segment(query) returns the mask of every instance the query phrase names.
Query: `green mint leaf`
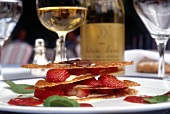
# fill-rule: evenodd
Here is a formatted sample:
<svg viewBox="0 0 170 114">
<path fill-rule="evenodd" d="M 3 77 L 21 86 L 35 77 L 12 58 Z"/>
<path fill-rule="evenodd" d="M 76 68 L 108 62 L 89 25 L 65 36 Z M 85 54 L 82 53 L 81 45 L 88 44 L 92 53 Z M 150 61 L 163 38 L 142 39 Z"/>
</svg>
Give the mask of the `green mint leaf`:
<svg viewBox="0 0 170 114">
<path fill-rule="evenodd" d="M 170 97 L 166 95 L 157 95 L 159 96 L 155 96 L 151 98 L 144 98 L 144 100 L 150 103 L 159 103 L 168 101 Z"/>
<path fill-rule="evenodd" d="M 35 90 L 27 90 L 26 88 L 31 86 L 32 85 L 24 84 L 15 84 L 14 82 L 10 81 L 4 81 L 5 83 L 9 85 L 11 90 L 16 93 L 21 94 L 27 94 L 35 92 L 33 91 Z"/>
<path fill-rule="evenodd" d="M 70 101 L 62 100 L 54 100 L 56 101 L 52 101 L 50 105 L 52 107 L 57 107 L 55 106 L 60 107 L 73 107 L 72 103 L 68 102 Z"/>
<path fill-rule="evenodd" d="M 46 99 L 43 104 L 43 106 L 48 107 L 80 107 L 79 103 L 76 101 L 68 98 L 64 96 L 60 96 L 54 95 L 55 96 L 51 96 Z"/>
</svg>

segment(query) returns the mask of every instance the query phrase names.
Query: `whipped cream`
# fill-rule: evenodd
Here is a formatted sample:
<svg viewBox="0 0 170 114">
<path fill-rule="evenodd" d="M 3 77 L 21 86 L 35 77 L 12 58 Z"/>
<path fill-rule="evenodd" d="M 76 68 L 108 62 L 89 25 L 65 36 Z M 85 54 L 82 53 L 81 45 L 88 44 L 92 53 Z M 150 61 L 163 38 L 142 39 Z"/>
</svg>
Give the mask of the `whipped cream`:
<svg viewBox="0 0 170 114">
<path fill-rule="evenodd" d="M 87 73 L 86 74 L 82 74 L 77 76 L 78 75 L 70 75 L 66 80 L 66 81 L 70 81 L 78 77 L 80 77 L 92 75 L 93 74 Z"/>
</svg>

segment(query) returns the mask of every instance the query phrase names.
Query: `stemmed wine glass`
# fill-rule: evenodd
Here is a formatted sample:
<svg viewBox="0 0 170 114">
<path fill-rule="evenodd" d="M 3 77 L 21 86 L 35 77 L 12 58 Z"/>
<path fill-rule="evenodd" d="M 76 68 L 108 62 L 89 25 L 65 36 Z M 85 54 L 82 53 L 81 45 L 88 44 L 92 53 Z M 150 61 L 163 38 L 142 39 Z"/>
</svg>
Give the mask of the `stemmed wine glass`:
<svg viewBox="0 0 170 114">
<path fill-rule="evenodd" d="M 16 25 L 22 13 L 22 2 L 19 0 L 0 0 L 0 64 L 1 64 L 1 49 L 4 43 L 9 37 L 11 33 Z M 2 69 L 1 65 L 0 66 L 0 76 L 2 76 L 2 71 L 1 67 Z"/>
<path fill-rule="evenodd" d="M 143 22 L 150 33 L 151 37 L 155 39 L 157 46 L 160 57 L 159 59 L 158 72 L 158 76 L 162 78 L 165 78 L 164 61 L 164 54 L 166 47 L 167 42 L 170 37 L 170 1 L 168 0 L 134 0 L 133 3 L 134 3 L 134 7 L 137 13 Z"/>
<path fill-rule="evenodd" d="M 72 31 L 78 27 L 85 21 L 87 13 L 87 9 L 85 6 L 85 2 L 84 2 L 81 0 L 37 0 L 37 12 L 39 19 L 43 26 L 44 26 L 48 29 L 57 33 L 59 37 L 57 40 L 57 43 L 56 43 L 58 47 L 57 48 L 60 53 L 60 56 L 58 62 L 65 61 L 66 59 L 66 52 L 65 41 L 67 33 Z"/>
</svg>

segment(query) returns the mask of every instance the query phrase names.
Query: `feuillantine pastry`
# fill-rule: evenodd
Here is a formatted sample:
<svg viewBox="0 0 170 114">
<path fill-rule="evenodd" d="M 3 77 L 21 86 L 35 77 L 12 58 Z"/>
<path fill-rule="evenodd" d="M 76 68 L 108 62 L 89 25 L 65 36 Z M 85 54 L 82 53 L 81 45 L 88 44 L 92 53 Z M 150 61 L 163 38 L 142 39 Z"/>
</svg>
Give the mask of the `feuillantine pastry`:
<svg viewBox="0 0 170 114">
<path fill-rule="evenodd" d="M 35 85 L 28 88 L 26 89 L 35 89 L 34 96 L 35 97 L 39 99 L 45 99 L 50 96 L 57 95 L 62 96 L 66 96 L 72 99 L 79 101 L 85 101 L 95 99 L 102 99 L 115 98 L 130 95 L 135 95 L 139 92 L 138 91 L 130 87 L 136 86 L 140 86 L 140 84 L 136 82 L 128 80 L 120 80 L 115 76 L 113 74 L 117 73 L 124 70 L 124 69 L 119 67 L 127 65 L 131 65 L 134 63 L 132 62 L 125 62 L 127 61 L 122 62 L 100 63 L 96 63 L 92 62 L 89 60 L 69 60 L 71 61 L 66 61 L 58 63 L 52 63 L 45 65 L 41 65 L 31 64 L 21 65 L 21 67 L 26 68 L 40 68 L 49 69 L 47 72 L 45 79 L 38 80 L 35 84 Z"/>
</svg>

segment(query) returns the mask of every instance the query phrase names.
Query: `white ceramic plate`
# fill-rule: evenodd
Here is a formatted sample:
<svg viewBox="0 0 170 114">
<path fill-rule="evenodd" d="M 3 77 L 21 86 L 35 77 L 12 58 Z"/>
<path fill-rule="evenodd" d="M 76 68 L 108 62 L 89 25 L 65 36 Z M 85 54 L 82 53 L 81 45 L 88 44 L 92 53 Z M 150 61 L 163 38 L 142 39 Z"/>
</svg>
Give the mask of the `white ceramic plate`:
<svg viewBox="0 0 170 114">
<path fill-rule="evenodd" d="M 9 86 L 4 83 L 2 81 L 0 84 L 0 110 L 3 111 L 19 112 L 26 113 L 56 113 L 54 114 L 63 113 L 88 113 L 126 113 L 126 112 L 130 113 L 134 112 L 151 111 L 161 110 L 170 108 L 170 101 L 168 102 L 161 103 L 155 104 L 141 104 L 131 103 L 123 101 L 124 97 L 120 98 L 110 99 L 93 101 L 88 102 L 91 103 L 94 107 L 83 108 L 76 107 L 78 108 L 67 108 L 61 107 L 63 108 L 57 107 L 39 107 L 19 106 L 12 106 L 7 104 L 8 101 L 12 98 L 18 97 L 16 96 L 18 95 L 14 93 L 8 89 L 6 88 Z M 170 89 L 170 81 L 160 80 L 156 79 L 136 78 L 131 77 L 133 78 L 120 77 L 121 80 L 125 80 L 126 79 L 135 81 L 141 84 L 141 86 L 135 88 L 139 91 L 139 95 L 159 95 L 168 92 Z M 36 82 L 36 79 L 30 80 L 24 80 L 16 81 L 16 83 L 33 84 Z M 27 95 L 30 96 L 32 95 Z"/>
</svg>

